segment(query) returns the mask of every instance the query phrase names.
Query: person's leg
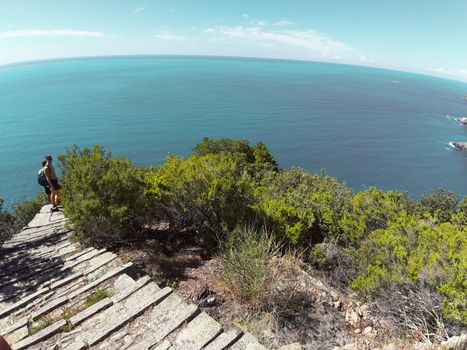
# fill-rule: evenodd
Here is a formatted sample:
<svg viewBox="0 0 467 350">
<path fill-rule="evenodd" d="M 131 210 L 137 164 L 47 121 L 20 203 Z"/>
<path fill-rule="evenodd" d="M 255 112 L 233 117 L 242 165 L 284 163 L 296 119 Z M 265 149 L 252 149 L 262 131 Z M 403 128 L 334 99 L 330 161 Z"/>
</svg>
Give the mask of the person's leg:
<svg viewBox="0 0 467 350">
<path fill-rule="evenodd" d="M 49 203 L 52 203 L 51 191 L 50 187 L 46 186 L 44 186 L 46 195 Z"/>
</svg>

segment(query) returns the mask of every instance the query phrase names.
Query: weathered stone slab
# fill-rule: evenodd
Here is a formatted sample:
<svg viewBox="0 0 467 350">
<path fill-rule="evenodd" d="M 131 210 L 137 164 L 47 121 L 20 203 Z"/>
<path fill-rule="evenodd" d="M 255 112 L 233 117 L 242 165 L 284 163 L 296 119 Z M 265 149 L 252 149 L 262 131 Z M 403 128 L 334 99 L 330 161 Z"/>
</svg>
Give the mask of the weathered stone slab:
<svg viewBox="0 0 467 350">
<path fill-rule="evenodd" d="M 131 262 L 130 262 L 110 271 L 98 279 L 90 283 L 67 295 L 67 298 L 70 300 L 74 298 L 80 294 L 85 292 L 93 288 L 94 288 L 103 282 L 121 273 L 133 265 Z"/>
<path fill-rule="evenodd" d="M 198 350 L 215 338 L 219 334 L 221 333 L 222 329 L 221 325 L 204 312 L 202 312 L 196 317 L 183 329 L 180 332 L 172 343 L 176 349 L 194 350 Z"/>
<path fill-rule="evenodd" d="M 65 297 L 61 297 L 54 300 L 40 308 L 31 315 L 32 320 L 36 320 L 42 316 L 50 312 L 55 309 L 64 304 L 68 301 Z"/>
<path fill-rule="evenodd" d="M 116 303 L 124 299 L 148 283 L 150 280 L 149 276 L 144 276 L 137 281 L 132 285 L 126 288 L 119 291 L 111 297 L 112 301 Z"/>
<path fill-rule="evenodd" d="M 28 227 L 40 227 L 49 225 L 52 223 L 56 223 L 59 221 L 65 221 L 67 220 L 63 213 L 61 212 L 50 212 L 50 208 L 48 213 L 43 207 L 44 211 L 41 210 L 38 214 L 36 214 L 32 221 L 28 224 Z"/>
<path fill-rule="evenodd" d="M 231 350 L 267 350 L 265 347 L 260 344 L 259 343 L 257 339 L 250 333 L 245 333 L 242 337 L 229 348 Z"/>
<path fill-rule="evenodd" d="M 27 337 L 29 333 L 27 325 L 25 325 L 15 330 L 4 337 L 8 344 L 14 344 Z"/>
<path fill-rule="evenodd" d="M 19 342 L 15 343 L 12 347 L 13 350 L 18 350 L 25 349 L 33 345 L 50 337 L 61 330 L 59 329 L 67 324 L 65 320 L 61 320 L 56 322 L 50 326 L 45 328 L 37 333 L 24 339 Z"/>
<path fill-rule="evenodd" d="M 24 318 L 17 321 L 13 324 L 5 328 L 0 330 L 0 335 L 4 336 L 22 327 L 27 326 L 28 322 L 28 318 Z"/>
<path fill-rule="evenodd" d="M 32 301 L 32 300 L 49 291 L 51 290 L 48 288 L 42 288 L 36 292 L 29 295 L 23 298 L 17 302 L 1 310 L 0 311 L 0 318 L 1 318 L 9 314 L 19 308 L 27 304 Z"/>
<path fill-rule="evenodd" d="M 88 308 L 70 318 L 69 323 L 74 327 L 79 324 L 88 319 L 97 313 L 109 307 L 113 304 L 112 300 L 109 298 L 105 298 Z"/>
<path fill-rule="evenodd" d="M 59 288 L 64 285 L 67 284 L 68 284 L 78 278 L 82 277 L 83 275 L 83 273 L 81 272 L 77 272 L 67 277 L 50 283 L 50 287 L 52 290 L 55 289 Z"/>
<path fill-rule="evenodd" d="M 186 321 L 198 312 L 198 307 L 193 304 L 187 305 L 181 298 L 175 294 L 171 294 L 151 311 L 146 317 L 143 324 L 150 325 L 138 330 L 141 335 L 141 337 L 137 344 L 129 348 L 128 350 L 135 350 L 148 349 L 162 341 L 165 337 L 171 333 Z"/>
<path fill-rule="evenodd" d="M 164 341 L 155 347 L 150 350 L 167 350 L 171 348 L 172 346 L 171 342 L 167 340 L 164 340 Z"/>
<path fill-rule="evenodd" d="M 109 309 L 109 314 L 114 316 L 112 317 L 106 317 L 105 322 L 101 322 L 98 327 L 90 330 L 87 334 L 83 334 L 84 342 L 91 346 L 97 343 L 103 339 L 116 329 L 141 313 L 150 306 L 159 302 L 173 291 L 171 288 L 167 287 L 154 293 L 151 283 L 149 285 L 137 292 L 128 299 L 121 303 L 123 305 L 115 305 Z"/>
<path fill-rule="evenodd" d="M 241 336 L 241 333 L 236 329 L 232 329 L 229 331 L 221 334 L 205 347 L 203 350 L 221 350 L 226 348 L 230 345 Z"/>
<path fill-rule="evenodd" d="M 91 273 L 103 266 L 107 264 L 118 257 L 115 254 L 110 252 L 105 253 L 95 257 L 84 264 L 77 265 L 73 268 L 78 270 L 80 269 L 84 269 L 83 273 L 86 275 Z"/>
</svg>

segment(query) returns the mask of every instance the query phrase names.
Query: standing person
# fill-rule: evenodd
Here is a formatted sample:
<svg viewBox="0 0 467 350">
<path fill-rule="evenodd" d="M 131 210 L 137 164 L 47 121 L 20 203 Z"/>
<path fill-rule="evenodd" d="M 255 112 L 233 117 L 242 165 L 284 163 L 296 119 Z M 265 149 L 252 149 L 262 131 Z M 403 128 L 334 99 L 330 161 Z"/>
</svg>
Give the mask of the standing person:
<svg viewBox="0 0 467 350">
<path fill-rule="evenodd" d="M 52 164 L 52 156 L 50 155 L 46 155 L 45 160 L 46 160 L 46 164 L 44 169 L 44 173 L 46 177 L 47 181 L 50 185 L 51 191 L 52 208 L 51 211 L 58 211 L 58 205 L 60 204 L 59 195 L 59 191 L 61 187 L 58 181 L 54 167 Z"/>
<path fill-rule="evenodd" d="M 47 198 L 49 203 L 52 203 L 51 194 L 51 189 L 50 185 L 47 180 L 45 174 L 45 170 L 46 160 L 42 161 L 42 168 L 39 170 L 38 175 L 38 183 L 42 186 L 44 187 Z"/>
</svg>

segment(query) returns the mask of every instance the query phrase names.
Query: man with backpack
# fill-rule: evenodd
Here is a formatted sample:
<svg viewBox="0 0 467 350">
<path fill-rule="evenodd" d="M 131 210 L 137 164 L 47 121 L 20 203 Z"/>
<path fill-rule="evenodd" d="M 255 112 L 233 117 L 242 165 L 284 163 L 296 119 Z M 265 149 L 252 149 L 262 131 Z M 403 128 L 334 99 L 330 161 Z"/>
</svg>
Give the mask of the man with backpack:
<svg viewBox="0 0 467 350">
<path fill-rule="evenodd" d="M 48 183 L 44 172 L 45 168 L 45 166 L 47 162 L 45 160 L 43 161 L 42 162 L 42 168 L 39 170 L 38 175 L 38 181 L 39 185 L 43 186 L 48 199 L 49 203 L 52 203 L 51 194 L 51 189 L 49 183 Z"/>
<path fill-rule="evenodd" d="M 61 187 L 58 181 L 55 170 L 52 164 L 52 156 L 47 154 L 45 158 L 46 162 L 44 169 L 44 173 L 48 183 L 51 189 L 51 195 L 52 207 L 51 211 L 58 211 L 58 205 L 60 204 L 59 195 L 59 191 Z"/>
</svg>

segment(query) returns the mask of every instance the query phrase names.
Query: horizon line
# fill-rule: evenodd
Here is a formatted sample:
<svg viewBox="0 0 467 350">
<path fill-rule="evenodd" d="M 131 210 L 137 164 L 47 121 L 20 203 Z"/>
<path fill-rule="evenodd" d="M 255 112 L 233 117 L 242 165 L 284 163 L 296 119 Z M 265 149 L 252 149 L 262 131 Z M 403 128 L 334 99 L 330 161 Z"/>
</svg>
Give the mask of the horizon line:
<svg viewBox="0 0 467 350">
<path fill-rule="evenodd" d="M 467 79 L 462 81 L 462 78 L 449 77 L 444 75 L 435 74 L 434 72 L 430 74 L 430 71 L 411 70 L 402 68 L 368 65 L 353 63 L 330 61 L 313 60 L 294 58 L 261 57 L 255 56 L 234 56 L 210 55 L 170 54 L 118 54 L 114 55 L 104 55 L 68 56 L 27 60 L 0 64 L 0 69 L 15 66 L 29 65 L 36 64 L 59 61 L 86 60 L 111 58 L 160 58 L 164 57 L 169 58 L 196 58 L 229 59 L 260 61 L 269 61 L 305 63 L 320 63 L 373 69 L 400 72 L 442 79 L 467 84 Z"/>
</svg>

